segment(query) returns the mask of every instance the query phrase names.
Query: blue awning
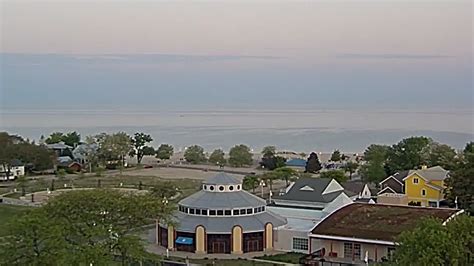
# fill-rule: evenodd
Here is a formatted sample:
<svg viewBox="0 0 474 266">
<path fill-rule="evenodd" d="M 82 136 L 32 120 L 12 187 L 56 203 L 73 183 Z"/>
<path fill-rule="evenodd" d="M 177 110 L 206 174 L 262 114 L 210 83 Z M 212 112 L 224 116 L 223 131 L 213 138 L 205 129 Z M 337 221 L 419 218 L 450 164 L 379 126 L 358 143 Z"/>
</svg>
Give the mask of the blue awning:
<svg viewBox="0 0 474 266">
<path fill-rule="evenodd" d="M 193 244 L 193 240 L 192 238 L 184 237 L 178 237 L 175 242 L 176 244 L 191 245 Z"/>
</svg>

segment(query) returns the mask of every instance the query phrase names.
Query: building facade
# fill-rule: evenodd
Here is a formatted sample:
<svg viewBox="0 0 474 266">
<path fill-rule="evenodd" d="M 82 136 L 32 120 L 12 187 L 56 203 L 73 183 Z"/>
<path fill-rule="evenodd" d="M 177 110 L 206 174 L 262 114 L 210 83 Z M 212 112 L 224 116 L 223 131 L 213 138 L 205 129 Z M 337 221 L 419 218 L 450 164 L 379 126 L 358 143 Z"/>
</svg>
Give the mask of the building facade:
<svg viewBox="0 0 474 266">
<path fill-rule="evenodd" d="M 222 172 L 203 183 L 200 191 L 178 202 L 178 210 L 175 214 L 176 227 L 161 224 L 156 233 L 157 243 L 171 250 L 185 251 L 200 254 L 213 254 L 217 253 L 224 254 L 228 253 L 237 254 L 252 252 L 274 250 L 274 231 L 287 223 L 285 219 L 266 209 L 266 201 L 242 189 L 242 183 L 239 179 Z"/>
</svg>

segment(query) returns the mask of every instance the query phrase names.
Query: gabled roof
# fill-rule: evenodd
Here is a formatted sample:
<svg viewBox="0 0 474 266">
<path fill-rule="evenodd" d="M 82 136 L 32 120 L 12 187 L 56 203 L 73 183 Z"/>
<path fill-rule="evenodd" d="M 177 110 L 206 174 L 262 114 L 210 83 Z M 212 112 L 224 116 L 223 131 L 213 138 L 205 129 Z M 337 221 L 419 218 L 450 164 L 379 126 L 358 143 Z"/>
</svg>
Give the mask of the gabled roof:
<svg viewBox="0 0 474 266">
<path fill-rule="evenodd" d="M 67 145 L 63 142 L 58 142 L 60 143 L 46 144 L 47 148 L 55 150 L 61 150 L 68 149 L 72 149 L 73 147 Z"/>
<path fill-rule="evenodd" d="M 409 173 L 403 180 L 405 180 L 412 176 L 412 175 L 416 174 L 422 178 L 426 181 L 436 181 L 445 180 L 448 176 L 448 171 L 444 169 L 440 166 L 435 166 L 430 168 L 417 170 L 410 170 Z"/>
<path fill-rule="evenodd" d="M 362 192 L 366 184 L 365 182 L 358 180 L 351 180 L 353 181 L 348 181 L 340 184 L 344 187 L 345 191 L 352 195 L 356 195 Z"/>
<path fill-rule="evenodd" d="M 24 166 L 24 164 L 21 160 L 17 159 L 13 159 L 10 163 L 10 166 L 15 167 L 20 166 Z"/>
<path fill-rule="evenodd" d="M 388 186 L 384 188 L 377 193 L 379 195 L 386 193 L 390 193 L 397 194 L 393 189 Z"/>
<path fill-rule="evenodd" d="M 445 221 L 452 216 L 460 212 L 459 210 L 442 208 L 430 208 L 395 205 L 353 203 L 337 210 L 323 220 L 312 230 L 312 234 L 321 236 L 351 238 L 379 241 L 388 241 L 393 242 L 401 232 L 414 228 L 419 221 L 426 217 L 433 217 L 438 218 L 442 221 Z"/>
<path fill-rule="evenodd" d="M 396 173 L 388 177 L 379 183 L 381 185 L 390 179 L 393 179 L 402 185 L 404 185 L 404 179 L 406 178 L 410 171 L 408 170 L 405 170 L 397 172 Z"/>
<path fill-rule="evenodd" d="M 204 184 L 223 185 L 230 185 L 235 184 L 235 185 L 243 183 L 242 182 L 242 180 L 238 178 L 227 174 L 223 172 L 221 172 L 216 175 L 208 179 L 203 182 Z"/>
<path fill-rule="evenodd" d="M 309 202 L 317 202 L 326 203 L 330 202 L 343 192 L 343 188 L 333 179 L 321 178 L 300 178 L 293 183 L 288 191 L 283 195 L 275 196 L 274 199 L 276 200 L 280 199 L 281 200 L 300 201 Z"/>
</svg>

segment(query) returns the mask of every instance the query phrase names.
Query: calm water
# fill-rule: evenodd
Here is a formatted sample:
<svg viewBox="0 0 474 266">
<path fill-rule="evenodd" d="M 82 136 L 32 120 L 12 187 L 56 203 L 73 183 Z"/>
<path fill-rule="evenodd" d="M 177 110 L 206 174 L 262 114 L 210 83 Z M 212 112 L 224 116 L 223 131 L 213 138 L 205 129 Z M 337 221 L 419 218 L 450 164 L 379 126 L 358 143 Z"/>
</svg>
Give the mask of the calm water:
<svg viewBox="0 0 474 266">
<path fill-rule="evenodd" d="M 394 143 L 407 136 L 420 135 L 429 136 L 440 142 L 447 143 L 461 149 L 465 143 L 474 139 L 473 118 L 473 110 L 423 110 L 425 111 L 367 109 L 357 108 L 341 110 L 337 109 L 301 109 L 285 108 L 285 110 L 269 109 L 214 109 L 210 108 L 197 110 L 157 110 L 129 108 L 119 109 L 94 108 L 90 109 L 59 110 L 49 109 L 13 109 L 0 111 L 0 130 L 18 134 L 31 139 L 37 139 L 42 135 L 47 135 L 54 131 L 63 131 L 76 130 L 84 136 L 104 132 L 124 131 L 131 133 L 138 131 L 147 132 L 154 137 L 156 146 L 160 143 L 171 143 L 179 149 L 192 144 L 200 144 L 207 149 L 220 148 L 227 149 L 238 142 L 250 145 L 255 149 L 271 144 L 283 149 L 302 151 L 331 151 L 336 148 L 349 152 L 359 152 L 371 143 Z"/>
</svg>

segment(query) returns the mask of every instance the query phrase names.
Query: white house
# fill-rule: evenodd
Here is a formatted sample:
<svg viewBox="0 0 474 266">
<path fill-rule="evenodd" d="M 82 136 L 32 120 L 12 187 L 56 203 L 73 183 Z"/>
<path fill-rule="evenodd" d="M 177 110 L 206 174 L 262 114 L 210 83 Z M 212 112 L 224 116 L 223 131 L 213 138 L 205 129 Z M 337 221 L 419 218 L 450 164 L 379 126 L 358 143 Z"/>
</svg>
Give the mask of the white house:
<svg viewBox="0 0 474 266">
<path fill-rule="evenodd" d="M 13 180 L 19 177 L 20 176 L 24 176 L 25 174 L 25 167 L 23 163 L 19 160 L 14 160 L 8 165 L 6 165 L 0 164 L 0 181 L 4 181 Z"/>
</svg>

